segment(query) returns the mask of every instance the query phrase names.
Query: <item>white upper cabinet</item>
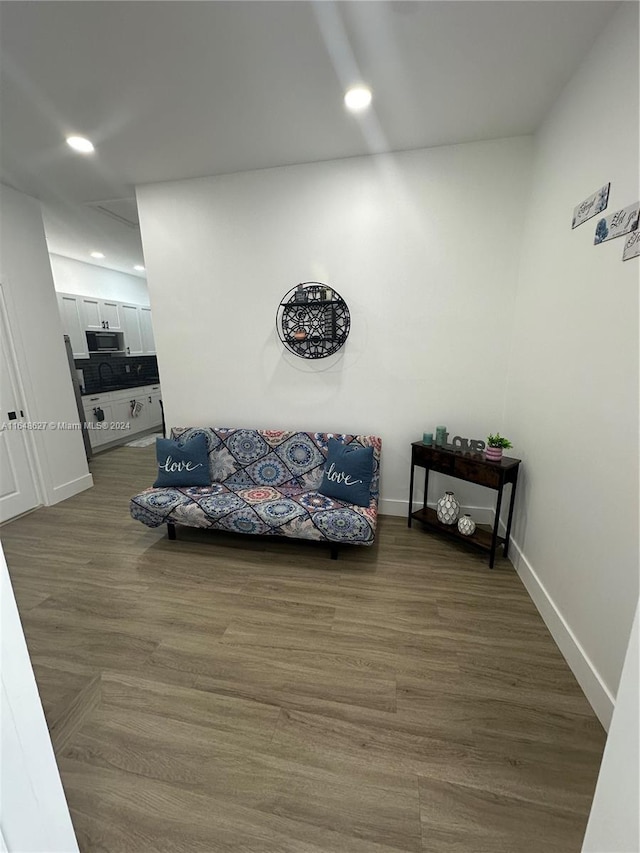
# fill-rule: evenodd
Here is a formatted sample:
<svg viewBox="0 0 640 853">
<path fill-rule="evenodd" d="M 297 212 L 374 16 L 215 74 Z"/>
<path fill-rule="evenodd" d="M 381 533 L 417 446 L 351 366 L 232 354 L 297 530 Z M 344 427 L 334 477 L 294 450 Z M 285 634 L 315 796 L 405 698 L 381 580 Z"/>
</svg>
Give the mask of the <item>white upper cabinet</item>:
<svg viewBox="0 0 640 853">
<path fill-rule="evenodd" d="M 151 308 L 141 307 L 139 312 L 139 316 L 142 342 L 142 352 L 146 355 L 155 355 L 156 351 L 151 318 Z"/>
<path fill-rule="evenodd" d="M 140 325 L 140 311 L 139 306 L 122 304 L 120 313 L 124 335 L 125 350 L 127 355 L 138 356 L 143 354 L 143 349 Z"/>
<path fill-rule="evenodd" d="M 156 355 L 150 307 L 74 294 L 58 293 L 57 298 L 64 331 L 70 337 L 74 358 L 88 358 L 89 354 L 85 331 L 122 331 L 124 335 L 124 345 L 127 356 Z"/>
<path fill-rule="evenodd" d="M 107 330 L 122 330 L 121 313 L 121 307 L 117 302 L 111 301 L 101 301 L 101 319 L 105 321 Z"/>
<path fill-rule="evenodd" d="M 112 300 L 102 300 L 92 297 L 81 296 L 85 328 L 87 330 L 102 330 L 106 329 L 118 331 L 122 330 L 120 314 L 120 305 L 116 302 Z"/>
<path fill-rule="evenodd" d="M 100 300 L 83 296 L 81 298 L 82 314 L 84 321 L 84 328 L 87 330 L 100 330 L 104 328 L 100 310 Z"/>
<path fill-rule="evenodd" d="M 89 357 L 82 312 L 81 297 L 70 294 L 58 293 L 57 295 L 60 314 L 64 333 L 68 335 L 70 339 L 74 358 L 87 358 Z"/>
</svg>

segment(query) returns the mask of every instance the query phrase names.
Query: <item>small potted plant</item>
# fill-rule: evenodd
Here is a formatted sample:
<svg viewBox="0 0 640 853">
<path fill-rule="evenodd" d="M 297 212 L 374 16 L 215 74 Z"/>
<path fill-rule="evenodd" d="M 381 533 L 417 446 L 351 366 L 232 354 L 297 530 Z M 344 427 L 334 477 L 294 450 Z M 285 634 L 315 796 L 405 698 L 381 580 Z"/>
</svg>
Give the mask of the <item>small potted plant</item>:
<svg viewBox="0 0 640 853">
<path fill-rule="evenodd" d="M 506 438 L 502 437 L 499 433 L 494 434 L 489 434 L 487 438 L 487 445 L 485 449 L 485 458 L 489 461 L 497 462 L 501 461 L 504 449 L 509 449 L 514 445 Z"/>
</svg>

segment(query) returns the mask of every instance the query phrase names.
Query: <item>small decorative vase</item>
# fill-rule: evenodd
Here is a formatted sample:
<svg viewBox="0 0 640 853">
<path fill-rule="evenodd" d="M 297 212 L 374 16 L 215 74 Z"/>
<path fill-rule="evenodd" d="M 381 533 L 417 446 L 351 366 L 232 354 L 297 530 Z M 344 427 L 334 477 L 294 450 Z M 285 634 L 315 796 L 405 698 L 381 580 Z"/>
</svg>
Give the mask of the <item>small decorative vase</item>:
<svg viewBox="0 0 640 853">
<path fill-rule="evenodd" d="M 458 531 L 463 535 L 467 536 L 471 536 L 475 532 L 476 526 L 474 521 L 469 514 L 464 514 L 458 521 Z"/>
<path fill-rule="evenodd" d="M 443 497 L 438 500 L 436 507 L 436 514 L 439 521 L 444 524 L 451 525 L 455 523 L 459 515 L 460 505 L 454 496 L 454 492 L 447 491 Z"/>
<path fill-rule="evenodd" d="M 500 462 L 502 458 L 503 453 L 503 449 L 500 447 L 493 447 L 487 446 L 484 451 L 486 460 L 494 462 Z"/>
</svg>

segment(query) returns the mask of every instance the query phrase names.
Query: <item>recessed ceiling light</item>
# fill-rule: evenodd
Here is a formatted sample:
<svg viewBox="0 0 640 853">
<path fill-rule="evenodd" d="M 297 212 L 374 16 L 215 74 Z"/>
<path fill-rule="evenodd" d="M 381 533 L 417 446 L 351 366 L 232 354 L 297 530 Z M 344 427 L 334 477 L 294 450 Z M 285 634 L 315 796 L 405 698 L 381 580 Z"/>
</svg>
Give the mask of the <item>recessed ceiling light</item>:
<svg viewBox="0 0 640 853">
<path fill-rule="evenodd" d="M 350 110 L 356 112 L 364 110 L 370 105 L 372 98 L 371 90 L 365 87 L 353 87 L 348 90 L 345 95 L 344 100 L 346 107 Z"/>
<path fill-rule="evenodd" d="M 96 251 L 90 253 L 92 258 L 101 259 L 105 258 L 105 256 L 103 253 Z"/>
<path fill-rule="evenodd" d="M 142 265 L 136 265 L 132 268 L 137 271 L 145 271 L 145 267 Z"/>
<path fill-rule="evenodd" d="M 71 136 L 66 138 L 66 141 L 69 146 L 75 150 L 82 153 L 90 153 L 94 151 L 94 146 L 91 141 L 83 137 L 77 136 Z"/>
</svg>

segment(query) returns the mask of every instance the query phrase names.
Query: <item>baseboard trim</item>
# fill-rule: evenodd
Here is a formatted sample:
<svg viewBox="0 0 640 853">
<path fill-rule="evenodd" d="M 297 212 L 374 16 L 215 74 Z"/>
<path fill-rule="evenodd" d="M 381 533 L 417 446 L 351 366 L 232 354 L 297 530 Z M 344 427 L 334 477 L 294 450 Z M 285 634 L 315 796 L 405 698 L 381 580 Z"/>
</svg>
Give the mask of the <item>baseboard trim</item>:
<svg viewBox="0 0 640 853">
<path fill-rule="evenodd" d="M 409 500 L 388 499 L 380 499 L 379 504 L 379 514 L 386 515 L 408 518 Z M 467 506 L 461 506 L 461 514 L 469 513 L 477 523 L 493 525 L 494 512 L 490 507 Z M 422 507 L 422 502 L 414 502 L 413 508 L 415 512 Z M 428 506 L 435 510 L 436 506 L 436 502 L 429 501 Z"/>
<path fill-rule="evenodd" d="M 378 510 L 379 514 L 406 518 L 408 514 L 408 500 L 379 499 Z"/>
<path fill-rule="evenodd" d="M 601 679 L 594 665 L 549 594 L 541 580 L 515 540 L 511 537 L 509 548 L 510 557 L 514 567 L 563 656 L 568 664 L 586 697 L 605 730 L 608 731 L 615 704 L 615 698 Z"/>
<path fill-rule="evenodd" d="M 93 486 L 93 476 L 89 473 L 66 483 L 53 487 L 51 494 L 51 501 L 46 505 L 52 505 L 67 499 Z"/>
</svg>

